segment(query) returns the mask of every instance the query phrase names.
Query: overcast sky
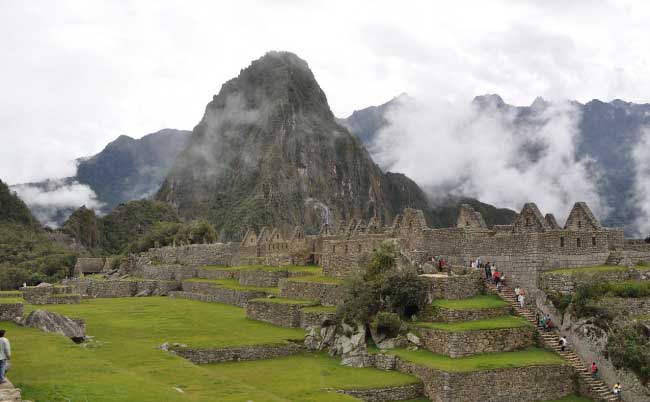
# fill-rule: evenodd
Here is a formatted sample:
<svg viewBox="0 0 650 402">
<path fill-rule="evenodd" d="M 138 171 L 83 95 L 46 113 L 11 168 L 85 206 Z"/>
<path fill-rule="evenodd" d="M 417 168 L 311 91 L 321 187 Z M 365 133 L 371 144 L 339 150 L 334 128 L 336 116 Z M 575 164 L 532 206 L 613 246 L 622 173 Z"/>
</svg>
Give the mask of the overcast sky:
<svg viewBox="0 0 650 402">
<path fill-rule="evenodd" d="M 550 100 L 570 98 L 585 102 L 596 97 L 605 100 L 618 98 L 646 104 L 650 97 L 650 2 L 644 1 L 434 1 L 241 1 L 49 1 L 0 0 L 0 179 L 13 183 L 74 174 L 73 158 L 96 153 L 119 134 L 137 137 L 165 128 L 191 129 L 201 118 L 205 105 L 225 81 L 269 50 L 291 50 L 309 62 L 336 115 L 346 116 L 356 109 L 383 102 L 400 93 L 469 101 L 476 94 L 499 93 L 508 103 L 529 104 L 538 94 Z"/>
</svg>

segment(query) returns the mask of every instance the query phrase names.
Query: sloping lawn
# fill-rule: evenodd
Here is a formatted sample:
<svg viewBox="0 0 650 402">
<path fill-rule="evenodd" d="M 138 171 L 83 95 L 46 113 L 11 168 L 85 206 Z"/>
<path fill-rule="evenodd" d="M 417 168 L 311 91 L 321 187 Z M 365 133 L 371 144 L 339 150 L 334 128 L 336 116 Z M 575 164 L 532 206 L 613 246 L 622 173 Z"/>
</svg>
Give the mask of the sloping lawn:
<svg viewBox="0 0 650 402">
<path fill-rule="evenodd" d="M 457 300 L 439 299 L 434 300 L 431 304 L 431 306 L 449 309 L 456 309 L 460 310 L 465 309 L 484 309 L 505 307 L 509 304 L 496 295 L 481 295 L 470 298 Z"/>
<path fill-rule="evenodd" d="M 243 309 L 228 305 L 158 297 L 142 298 L 98 299 L 75 305 L 26 306 L 27 311 L 42 308 L 87 320 L 88 334 L 96 337 L 86 344 L 77 345 L 65 337 L 43 333 L 35 329 L 18 327 L 12 323 L 1 323 L 12 343 L 14 365 L 9 376 L 16 386 L 22 388 L 24 398 L 37 401 L 106 402 L 196 402 L 293 401 L 318 402 L 351 401 L 356 400 L 346 396 L 321 392 L 321 388 L 354 385 L 362 388 L 414 382 L 415 378 L 394 372 L 385 372 L 373 369 L 356 369 L 340 367 L 337 360 L 324 355 L 303 354 L 267 361 L 200 366 L 158 349 L 163 342 L 178 342 L 197 347 L 221 347 L 256 344 L 273 344 L 304 337 L 304 330 L 284 328 L 247 319 Z"/>
<path fill-rule="evenodd" d="M 567 364 L 567 362 L 560 356 L 548 350 L 537 348 L 528 348 L 520 351 L 497 353 L 490 353 L 460 358 L 452 358 L 422 349 L 416 350 L 399 349 L 391 350 L 387 353 L 396 355 L 407 361 L 440 370 L 458 372 L 529 366 L 536 365 Z"/>
<path fill-rule="evenodd" d="M 415 324 L 418 327 L 423 327 L 455 332 L 485 330 L 509 328 L 516 328 L 530 326 L 532 326 L 524 317 L 506 316 L 499 317 L 481 320 L 466 321 L 451 323 L 427 322 L 419 322 Z"/>
</svg>

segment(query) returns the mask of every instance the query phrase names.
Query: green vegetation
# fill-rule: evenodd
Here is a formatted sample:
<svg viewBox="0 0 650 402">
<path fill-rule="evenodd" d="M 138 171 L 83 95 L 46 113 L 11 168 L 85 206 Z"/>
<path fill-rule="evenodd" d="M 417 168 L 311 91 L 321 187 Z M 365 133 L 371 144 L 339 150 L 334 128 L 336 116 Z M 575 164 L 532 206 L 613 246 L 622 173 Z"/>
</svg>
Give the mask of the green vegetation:
<svg viewBox="0 0 650 402">
<path fill-rule="evenodd" d="M 342 284 L 345 282 L 339 278 L 329 277 L 321 275 L 310 275 L 308 276 L 300 276 L 288 278 L 289 281 L 296 282 L 324 283 L 327 284 Z"/>
<path fill-rule="evenodd" d="M 48 310 L 87 320 L 88 333 L 96 337 L 86 345 L 76 345 L 65 337 L 7 323 L 3 324 L 12 342 L 14 364 L 10 376 L 13 383 L 22 389 L 25 399 L 41 401 L 102 402 L 181 402 L 185 401 L 212 402 L 269 401 L 273 400 L 315 402 L 356 401 L 350 397 L 321 391 L 324 388 L 366 388 L 417 383 L 415 377 L 373 369 L 359 369 L 340 366 L 339 361 L 324 354 L 300 354 L 284 358 L 261 361 L 205 365 L 195 365 L 181 358 L 160 350 L 158 346 L 165 342 L 185 343 L 192 347 L 224 347 L 259 344 L 278 344 L 290 339 L 301 339 L 305 331 L 279 327 L 245 318 L 244 309 L 232 306 L 179 299 L 150 297 L 145 298 L 99 299 L 75 305 L 47 305 Z M 60 364 L 65 361 L 65 370 Z"/>
<path fill-rule="evenodd" d="M 239 284 L 238 280 L 230 279 L 210 279 L 192 278 L 186 280 L 189 282 L 210 283 L 216 286 L 235 290 L 246 291 L 260 291 L 269 293 L 274 294 L 279 294 L 279 289 L 276 287 L 267 287 L 247 286 L 243 286 Z"/>
<path fill-rule="evenodd" d="M 0 298 L 0 304 L 16 304 L 18 303 L 23 304 L 24 302 L 25 301 L 21 298 L 17 298 L 4 297 Z"/>
<path fill-rule="evenodd" d="M 23 292 L 15 290 L 17 291 L 0 291 L 0 298 L 7 297 L 22 297 L 22 293 Z"/>
<path fill-rule="evenodd" d="M 493 318 L 480 320 L 467 321 L 452 323 L 445 323 L 419 322 L 415 324 L 415 326 L 455 332 L 470 331 L 487 330 L 509 328 L 513 328 L 526 327 L 531 325 L 525 318 L 512 316 L 502 316 Z"/>
<path fill-rule="evenodd" d="M 210 223 L 204 220 L 199 220 L 188 224 L 175 222 L 156 222 L 151 229 L 140 238 L 132 243 L 128 248 L 128 253 L 139 253 L 155 247 L 169 246 L 175 244 L 195 244 L 212 243 L 217 240 L 217 235 L 215 230 Z"/>
<path fill-rule="evenodd" d="M 578 317 L 583 317 L 592 316 L 606 322 L 613 320 L 613 312 L 606 307 L 597 302 L 605 297 L 637 298 L 650 297 L 650 282 L 644 281 L 632 281 L 612 282 L 606 282 L 579 286 L 572 299 L 572 306 L 573 310 Z"/>
<path fill-rule="evenodd" d="M 254 299 L 251 301 L 279 304 L 283 304 L 300 305 L 308 307 L 309 306 L 313 306 L 318 304 L 318 301 L 298 299 L 279 298 L 275 297 L 276 298 L 260 298 Z"/>
<path fill-rule="evenodd" d="M 336 307 L 322 306 L 309 306 L 311 307 L 306 307 L 301 310 L 305 312 L 322 313 L 332 313 L 332 314 L 336 313 Z"/>
<path fill-rule="evenodd" d="M 563 358 L 556 354 L 545 349 L 533 348 L 529 348 L 519 351 L 500 353 L 490 353 L 460 358 L 452 358 L 422 349 L 416 350 L 398 349 L 392 350 L 388 353 L 394 354 L 407 361 L 440 370 L 456 372 L 476 371 L 503 368 L 523 367 L 527 366 L 538 365 L 567 364 Z"/>
<path fill-rule="evenodd" d="M 646 333 L 647 329 L 639 324 L 633 323 L 628 325 L 615 327 L 608 337 L 606 347 L 606 355 L 617 369 L 626 369 L 634 372 L 644 385 L 650 381 L 650 341 Z"/>
<path fill-rule="evenodd" d="M 36 219 L 34 218 L 26 204 L 10 190 L 8 186 L 0 179 L 0 223 L 7 223 L 35 227 L 40 227 Z"/>
<path fill-rule="evenodd" d="M 399 334 L 402 327 L 402 322 L 399 315 L 389 312 L 379 312 L 375 317 L 371 325 L 372 329 L 378 334 L 381 334 L 391 338 L 395 337 Z"/>
<path fill-rule="evenodd" d="M 474 297 L 466 299 L 457 300 L 439 299 L 435 300 L 430 304 L 433 306 L 442 308 L 459 310 L 468 309 L 482 309 L 499 308 L 507 306 L 509 304 L 496 295 L 479 295 Z"/>
</svg>

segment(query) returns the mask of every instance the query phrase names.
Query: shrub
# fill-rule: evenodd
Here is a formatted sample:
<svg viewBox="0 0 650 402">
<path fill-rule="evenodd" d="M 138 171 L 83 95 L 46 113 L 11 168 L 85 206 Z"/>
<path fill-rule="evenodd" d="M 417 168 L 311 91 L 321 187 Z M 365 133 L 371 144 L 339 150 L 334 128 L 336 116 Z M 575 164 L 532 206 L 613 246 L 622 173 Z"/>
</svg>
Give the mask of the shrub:
<svg viewBox="0 0 650 402">
<path fill-rule="evenodd" d="M 370 277 L 374 277 L 383 274 L 391 269 L 395 267 L 398 254 L 397 246 L 392 242 L 386 241 L 381 244 L 371 257 L 367 270 L 367 275 Z"/>
<path fill-rule="evenodd" d="M 617 369 L 623 368 L 633 371 L 638 377 L 643 384 L 647 384 L 650 379 L 650 340 L 644 332 L 642 325 L 633 324 L 616 329 L 609 335 L 605 349 L 606 355 Z"/>
<path fill-rule="evenodd" d="M 572 301 L 573 296 L 570 294 L 563 294 L 558 292 L 548 293 L 548 297 L 556 309 L 562 314 L 564 314 L 570 305 Z"/>
<path fill-rule="evenodd" d="M 141 237 L 136 241 L 130 244 L 128 248 L 128 252 L 133 253 L 143 252 L 154 247 L 160 247 L 183 243 L 186 244 L 195 244 L 210 243 L 216 241 L 216 232 L 212 226 L 206 221 L 202 220 L 187 224 L 174 222 L 157 222 Z"/>
<path fill-rule="evenodd" d="M 393 312 L 404 318 L 409 318 L 419 313 L 425 307 L 427 295 L 427 287 L 425 282 L 418 276 L 414 273 L 408 272 L 403 273 L 398 273 L 388 276 L 382 283 L 380 296 L 382 300 L 386 310 Z"/>
<path fill-rule="evenodd" d="M 400 318 L 397 314 L 389 312 L 379 312 L 375 317 L 372 323 L 372 327 L 376 333 L 384 335 L 389 338 L 396 337 L 399 333 L 402 326 L 402 322 Z"/>
<path fill-rule="evenodd" d="M 358 323 L 362 323 L 366 324 L 370 322 L 372 317 L 378 312 L 380 307 L 379 296 L 380 285 L 376 282 L 367 282 L 363 276 L 358 275 L 354 277 L 346 283 L 343 301 L 337 308 L 337 315 L 340 321 L 350 324 Z"/>
</svg>

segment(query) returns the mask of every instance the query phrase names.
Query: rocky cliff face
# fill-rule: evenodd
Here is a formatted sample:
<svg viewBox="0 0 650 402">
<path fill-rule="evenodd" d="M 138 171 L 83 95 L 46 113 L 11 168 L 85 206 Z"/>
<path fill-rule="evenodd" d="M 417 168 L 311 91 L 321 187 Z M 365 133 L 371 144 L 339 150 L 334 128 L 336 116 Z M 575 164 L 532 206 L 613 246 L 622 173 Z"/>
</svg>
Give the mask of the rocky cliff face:
<svg viewBox="0 0 650 402">
<path fill-rule="evenodd" d="M 413 182 L 402 176 L 387 177 L 374 163 L 360 141 L 337 122 L 328 105 L 326 98 L 305 61 L 290 53 L 270 52 L 250 65 L 235 78 L 225 83 L 207 106 L 201 122 L 195 127 L 187 148 L 180 154 L 157 195 L 158 199 L 170 202 L 185 218 L 207 218 L 227 237 L 241 237 L 248 227 L 259 229 L 263 225 L 286 226 L 304 224 L 308 232 L 315 232 L 323 223 L 376 216 L 388 222 L 406 206 L 427 207 L 426 197 Z M 401 182 L 415 190 L 403 197 L 393 192 L 402 187 Z"/>
</svg>

